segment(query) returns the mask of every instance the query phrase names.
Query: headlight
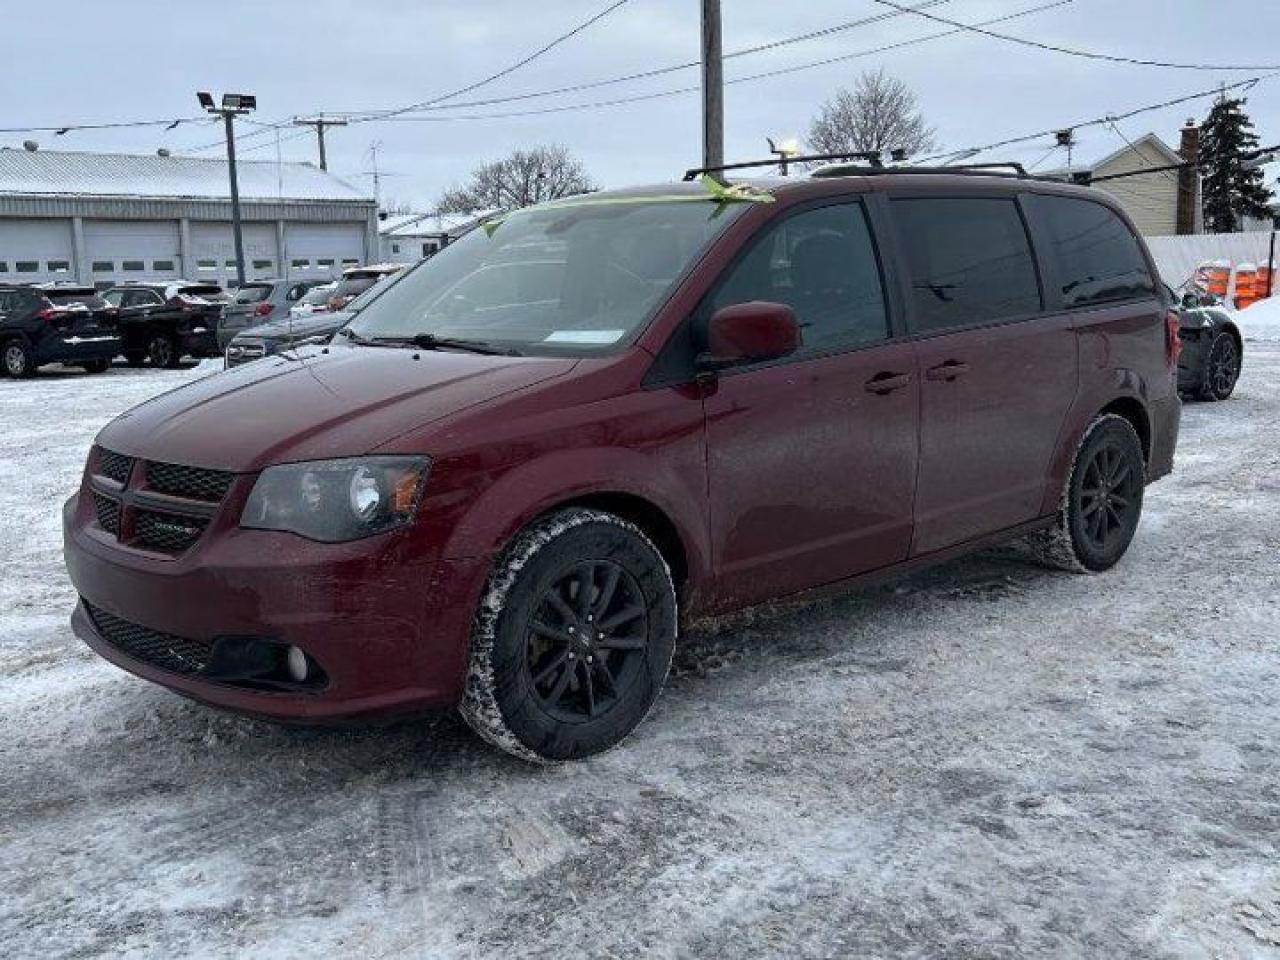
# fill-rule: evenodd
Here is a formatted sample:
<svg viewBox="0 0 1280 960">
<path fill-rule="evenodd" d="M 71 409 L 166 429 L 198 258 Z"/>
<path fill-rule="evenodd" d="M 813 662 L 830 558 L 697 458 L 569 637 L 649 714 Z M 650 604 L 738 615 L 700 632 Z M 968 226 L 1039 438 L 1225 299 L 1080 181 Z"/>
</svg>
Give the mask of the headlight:
<svg viewBox="0 0 1280 960">
<path fill-rule="evenodd" d="M 430 462 L 424 457 L 376 456 L 359 458 L 286 464 L 267 468 L 259 475 L 240 519 L 240 527 L 286 531 L 323 542 L 352 541 L 408 524 L 413 518 L 425 484 Z"/>
</svg>

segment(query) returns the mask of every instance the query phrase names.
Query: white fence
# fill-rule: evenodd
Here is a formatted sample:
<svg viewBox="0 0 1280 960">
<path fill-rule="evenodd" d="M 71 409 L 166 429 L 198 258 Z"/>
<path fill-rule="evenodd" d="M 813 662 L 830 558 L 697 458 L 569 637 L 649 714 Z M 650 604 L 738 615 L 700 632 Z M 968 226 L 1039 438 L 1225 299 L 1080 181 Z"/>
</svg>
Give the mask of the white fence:
<svg viewBox="0 0 1280 960">
<path fill-rule="evenodd" d="M 1266 265 L 1273 231 L 1245 233 L 1147 237 L 1147 242 L 1162 278 L 1177 290 L 1193 277 L 1198 266 L 1207 261 L 1225 261 L 1232 266 L 1234 287 L 1234 268 L 1241 264 Z"/>
</svg>

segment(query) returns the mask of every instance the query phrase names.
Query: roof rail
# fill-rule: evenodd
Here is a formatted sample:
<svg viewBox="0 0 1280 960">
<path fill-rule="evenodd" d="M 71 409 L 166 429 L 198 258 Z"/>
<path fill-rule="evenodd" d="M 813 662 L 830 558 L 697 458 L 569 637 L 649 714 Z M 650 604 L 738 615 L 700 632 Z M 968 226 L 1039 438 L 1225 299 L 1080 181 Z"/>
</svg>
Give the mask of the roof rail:
<svg viewBox="0 0 1280 960">
<path fill-rule="evenodd" d="M 799 155 L 780 157 L 776 156 L 771 159 L 688 169 L 683 176 L 683 181 L 691 181 L 703 174 L 713 174 L 731 170 L 779 166 L 783 163 L 787 164 L 833 160 L 865 160 L 874 168 L 882 168 L 881 151 L 849 152 Z"/>
<path fill-rule="evenodd" d="M 812 177 L 866 176 L 886 174 L 946 174 L 979 175 L 1014 177 L 1021 179 L 1035 179 L 1020 163 L 1014 162 L 989 163 L 934 166 L 910 166 L 874 167 L 847 165 L 839 165 L 823 168 L 813 172 Z M 999 172 L 1006 168 L 1013 172 Z"/>
</svg>

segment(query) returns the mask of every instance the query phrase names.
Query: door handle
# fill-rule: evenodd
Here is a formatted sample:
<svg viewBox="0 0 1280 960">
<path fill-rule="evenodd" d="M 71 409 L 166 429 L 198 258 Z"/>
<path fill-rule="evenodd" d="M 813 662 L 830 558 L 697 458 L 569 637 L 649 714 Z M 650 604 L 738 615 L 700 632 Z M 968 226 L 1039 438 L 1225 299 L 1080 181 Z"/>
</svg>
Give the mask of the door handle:
<svg viewBox="0 0 1280 960">
<path fill-rule="evenodd" d="M 937 381 L 951 381 L 970 372 L 970 366 L 965 363 L 954 361 L 948 361 L 943 364 L 926 369 L 926 379 Z"/>
<path fill-rule="evenodd" d="M 883 395 L 908 386 L 912 380 L 909 374 L 899 374 L 884 372 L 865 382 L 864 387 L 868 392 Z"/>
</svg>

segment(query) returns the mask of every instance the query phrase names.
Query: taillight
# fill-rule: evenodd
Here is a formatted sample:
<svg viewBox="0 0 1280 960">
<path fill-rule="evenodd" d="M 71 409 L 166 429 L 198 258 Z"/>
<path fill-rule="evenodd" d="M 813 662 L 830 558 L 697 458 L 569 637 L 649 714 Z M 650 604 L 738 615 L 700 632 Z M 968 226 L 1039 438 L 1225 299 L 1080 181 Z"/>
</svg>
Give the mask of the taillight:
<svg viewBox="0 0 1280 960">
<path fill-rule="evenodd" d="M 256 316 L 263 317 L 270 315 L 273 308 L 271 304 L 263 302 L 259 304 L 254 311 Z"/>
<path fill-rule="evenodd" d="M 1176 367 L 1182 350 L 1182 345 L 1180 337 L 1180 319 L 1176 311 L 1171 310 L 1166 313 L 1166 358 L 1170 368 Z"/>
<path fill-rule="evenodd" d="M 35 315 L 37 319 L 46 322 L 50 322 L 62 315 L 65 311 L 55 306 L 52 302 L 44 298 L 41 302 L 41 308 Z"/>
</svg>

